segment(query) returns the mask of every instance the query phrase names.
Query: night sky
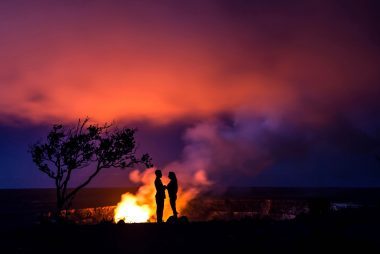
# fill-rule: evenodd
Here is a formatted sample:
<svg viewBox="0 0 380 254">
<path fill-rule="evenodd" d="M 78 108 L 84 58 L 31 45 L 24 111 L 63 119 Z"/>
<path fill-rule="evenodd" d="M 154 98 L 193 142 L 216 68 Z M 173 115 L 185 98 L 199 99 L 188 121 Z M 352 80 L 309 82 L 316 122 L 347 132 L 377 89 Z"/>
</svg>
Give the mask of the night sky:
<svg viewBox="0 0 380 254">
<path fill-rule="evenodd" d="M 53 187 L 52 180 L 37 170 L 28 151 L 28 146 L 43 138 L 53 123 L 75 123 L 76 119 L 88 116 L 95 122 L 116 121 L 119 126 L 138 127 L 139 151 L 150 153 L 156 166 L 160 168 L 190 171 L 204 170 L 211 181 L 218 185 L 251 186 L 380 186 L 380 1 L 352 1 L 276 1 L 204 0 L 182 1 L 121 1 L 73 0 L 57 1 L 1 0 L 0 8 L 0 188 L 18 188 Z M 98 176 L 91 186 L 104 187 L 129 186 L 128 170 L 110 169 Z"/>
</svg>

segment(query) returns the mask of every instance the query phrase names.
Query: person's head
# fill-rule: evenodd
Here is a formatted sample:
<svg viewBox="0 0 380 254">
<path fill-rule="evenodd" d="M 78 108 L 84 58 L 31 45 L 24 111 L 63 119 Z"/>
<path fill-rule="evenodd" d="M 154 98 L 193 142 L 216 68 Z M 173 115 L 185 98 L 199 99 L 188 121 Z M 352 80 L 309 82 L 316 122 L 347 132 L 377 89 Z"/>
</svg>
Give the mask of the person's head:
<svg viewBox="0 0 380 254">
<path fill-rule="evenodd" d="M 162 177 L 162 173 L 161 170 L 156 170 L 155 173 L 156 177 L 161 178 Z"/>
<path fill-rule="evenodd" d="M 176 180 L 176 176 L 174 172 L 170 171 L 168 175 L 169 179 L 172 180 Z"/>
</svg>

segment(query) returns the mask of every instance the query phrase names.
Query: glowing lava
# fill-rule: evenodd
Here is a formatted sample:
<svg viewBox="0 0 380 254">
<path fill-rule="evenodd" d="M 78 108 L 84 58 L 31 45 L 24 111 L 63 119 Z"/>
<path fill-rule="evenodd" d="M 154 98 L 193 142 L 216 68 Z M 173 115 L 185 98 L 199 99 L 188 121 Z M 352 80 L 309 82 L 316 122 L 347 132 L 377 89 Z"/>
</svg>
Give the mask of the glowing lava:
<svg viewBox="0 0 380 254">
<path fill-rule="evenodd" d="M 115 213 L 114 220 L 116 223 L 122 220 L 127 223 L 139 223 L 148 222 L 150 217 L 152 216 L 152 212 L 150 207 L 148 205 L 144 204 L 138 204 L 137 197 L 132 194 L 128 193 L 126 193 L 122 195 L 122 200 L 118 204 L 115 210 Z"/>
<path fill-rule="evenodd" d="M 154 187 L 155 173 L 154 175 L 155 168 L 151 168 L 142 172 L 135 170 L 130 173 L 129 177 L 132 182 L 139 184 L 141 184 L 136 194 L 127 193 L 123 194 L 121 200 L 118 204 L 114 212 L 114 221 L 116 223 L 122 220 L 127 223 L 132 223 L 155 222 L 156 220 L 155 185 Z M 179 175 L 179 185 L 177 203 L 177 209 L 180 215 L 185 215 L 182 214 L 189 202 L 197 196 L 203 186 L 207 186 L 210 184 L 204 171 L 200 170 L 193 175 L 185 175 L 183 174 Z M 163 217 L 165 221 L 173 214 L 169 202 L 168 195 L 165 200 L 165 204 Z M 165 176 L 163 176 L 162 180 L 165 185 L 168 183 L 169 179 Z"/>
</svg>

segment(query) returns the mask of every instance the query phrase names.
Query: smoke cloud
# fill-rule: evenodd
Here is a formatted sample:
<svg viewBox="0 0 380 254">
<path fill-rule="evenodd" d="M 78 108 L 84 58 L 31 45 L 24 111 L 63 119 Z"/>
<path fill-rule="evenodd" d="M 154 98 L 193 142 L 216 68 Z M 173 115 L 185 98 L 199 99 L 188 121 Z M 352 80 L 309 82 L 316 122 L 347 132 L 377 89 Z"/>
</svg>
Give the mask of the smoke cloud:
<svg viewBox="0 0 380 254">
<path fill-rule="evenodd" d="M 14 124 L 27 126 L 71 121 L 88 115 L 98 122 L 113 121 L 141 122 L 160 130 L 182 124 L 183 147 L 166 145 L 163 138 L 158 145 L 152 145 L 157 151 L 151 153 L 170 157 L 171 153 L 179 156 L 158 165 L 185 175 L 184 179 L 204 184 L 253 184 L 253 178 L 266 183 L 289 184 L 297 183 L 314 184 L 304 179 L 316 179 L 316 184 L 352 184 L 361 178 L 363 183 L 378 184 L 378 173 L 374 172 L 375 154 L 379 154 L 380 118 L 380 50 L 379 1 L 218 1 L 165 1 L 159 4 L 154 1 L 6 1 L 0 2 L 0 88 L 0 123 L 5 126 Z M 118 172 L 109 181 L 110 185 L 118 182 Z"/>
</svg>

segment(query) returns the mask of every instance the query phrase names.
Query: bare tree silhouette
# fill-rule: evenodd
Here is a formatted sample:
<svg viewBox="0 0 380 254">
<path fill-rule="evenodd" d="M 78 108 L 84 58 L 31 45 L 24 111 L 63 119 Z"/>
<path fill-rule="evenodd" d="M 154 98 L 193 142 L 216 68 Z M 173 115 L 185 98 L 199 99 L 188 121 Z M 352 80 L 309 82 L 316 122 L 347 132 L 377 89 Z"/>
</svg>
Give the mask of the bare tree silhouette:
<svg viewBox="0 0 380 254">
<path fill-rule="evenodd" d="M 52 129 L 47 136 L 47 140 L 44 144 L 39 142 L 31 146 L 30 151 L 32 155 L 33 162 L 37 165 L 38 169 L 54 180 L 56 189 L 57 212 L 70 206 L 71 202 L 80 189 L 88 185 L 101 170 L 112 167 L 117 168 L 122 168 L 131 167 L 137 164 L 144 164 L 147 168 L 152 166 L 151 159 L 148 154 L 144 154 L 139 158 L 136 157 L 135 129 L 126 128 L 118 129 L 111 124 L 97 125 L 89 124 L 89 118 L 83 120 L 79 119 L 77 125 L 73 127 L 66 127 L 62 125 L 54 125 Z M 68 188 L 73 172 L 88 167 L 93 169 L 92 173 L 79 185 L 71 189 Z"/>
</svg>

